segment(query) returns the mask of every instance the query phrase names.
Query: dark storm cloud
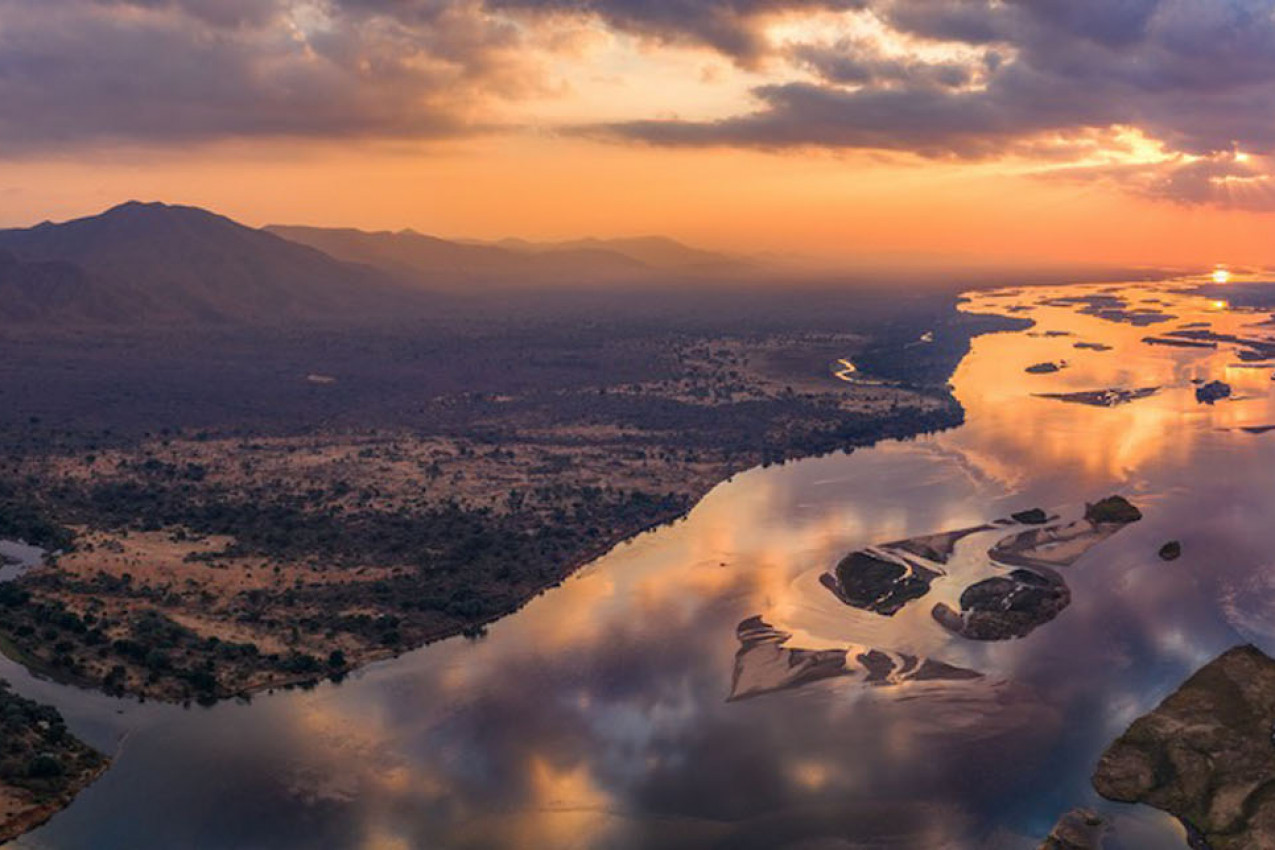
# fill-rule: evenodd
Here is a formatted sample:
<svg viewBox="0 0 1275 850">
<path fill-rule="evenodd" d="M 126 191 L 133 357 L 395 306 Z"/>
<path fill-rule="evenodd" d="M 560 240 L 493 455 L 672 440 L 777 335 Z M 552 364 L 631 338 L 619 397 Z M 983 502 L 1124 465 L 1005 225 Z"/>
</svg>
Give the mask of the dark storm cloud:
<svg viewBox="0 0 1275 850">
<path fill-rule="evenodd" d="M 871 0 L 489 0 L 488 6 L 498 9 L 564 15 L 593 15 L 615 28 L 671 43 L 705 44 L 745 64 L 752 64 L 766 53 L 769 47 L 758 26 L 767 18 L 782 14 L 831 10 L 842 11 L 864 8 Z"/>
<path fill-rule="evenodd" d="M 159 142 L 253 136 L 426 136 L 461 132 L 475 124 L 489 99 L 516 96 L 535 84 L 535 75 L 524 66 L 517 31 L 510 22 L 493 20 L 474 2 L 292 2 L 269 0 L 0 0 L 0 155 L 108 140 Z"/>
<path fill-rule="evenodd" d="M 607 134 L 668 145 L 816 146 L 902 150 L 928 156 L 981 157 L 1032 144 L 1032 136 L 1077 134 L 1130 126 L 1163 143 L 1169 151 L 1211 157 L 1239 149 L 1263 154 L 1275 150 L 1275 2 L 1248 0 L 876 0 L 870 8 L 900 36 L 960 48 L 954 61 L 882 60 L 869 45 L 854 41 L 790 47 L 792 57 L 815 75 L 814 81 L 757 88 L 758 110 L 713 122 L 638 121 L 600 129 Z M 1215 166 L 1173 170 L 1162 183 L 1162 192 L 1187 200 L 1213 197 L 1227 175 L 1211 173 Z"/>
<path fill-rule="evenodd" d="M 880 86 L 904 83 L 917 87 L 957 88 L 971 85 L 984 69 L 962 62 L 926 62 L 882 56 L 861 41 L 843 40 L 831 45 L 801 44 L 788 51 L 789 58 L 796 64 L 813 71 L 826 82 L 849 85 Z"/>
<path fill-rule="evenodd" d="M 767 148 L 817 146 L 907 151 L 935 157 L 950 155 L 973 159 L 1003 153 L 1013 140 L 1054 129 L 1079 129 L 1074 117 L 1080 110 L 1095 118 L 1106 117 L 1109 124 L 1121 117 L 1116 104 L 1059 102 L 1019 107 L 1019 98 L 992 98 L 981 92 L 952 91 L 930 85 L 910 85 L 904 88 L 871 88 L 850 90 L 805 82 L 756 88 L 763 107 L 754 113 L 713 122 L 643 121 L 598 130 L 654 143 L 683 146 L 724 144 Z"/>
</svg>

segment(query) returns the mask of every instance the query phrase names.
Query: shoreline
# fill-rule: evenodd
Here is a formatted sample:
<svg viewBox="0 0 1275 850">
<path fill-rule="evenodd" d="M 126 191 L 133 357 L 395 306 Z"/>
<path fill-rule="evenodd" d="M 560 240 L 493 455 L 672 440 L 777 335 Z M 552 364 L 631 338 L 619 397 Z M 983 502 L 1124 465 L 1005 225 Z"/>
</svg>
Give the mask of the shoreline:
<svg viewBox="0 0 1275 850">
<path fill-rule="evenodd" d="M 0 845 L 6 844 L 46 824 L 73 803 L 76 797 L 104 775 L 110 768 L 113 762 L 107 757 L 100 766 L 77 777 L 74 787 L 61 795 L 55 800 L 40 804 L 0 823 Z"/>
<path fill-rule="evenodd" d="M 623 529 L 586 549 L 555 571 L 555 575 L 539 583 L 513 604 L 478 620 L 435 627 L 413 637 L 407 646 L 391 648 L 373 648 L 360 652 L 346 652 L 348 662 L 343 667 L 325 672 L 309 671 L 272 677 L 246 688 L 220 690 L 203 695 L 178 698 L 156 692 L 129 688 L 114 692 L 104 687 L 102 681 L 68 672 L 22 649 L 7 635 L 0 635 L 0 652 L 38 677 L 60 684 L 119 697 L 155 701 L 173 705 L 212 704 L 227 699 L 245 699 L 263 693 L 315 685 L 327 680 L 337 680 L 371 664 L 392 659 L 442 641 L 468 634 L 479 636 L 486 627 L 519 611 L 533 600 L 559 585 L 577 572 L 621 545 L 645 533 L 684 519 L 710 491 L 740 474 L 763 466 L 867 448 L 889 440 L 906 440 L 960 426 L 964 421 L 964 410 L 948 388 L 943 388 L 947 402 L 940 407 L 935 420 L 925 421 L 920 428 L 910 429 L 890 417 L 881 422 L 881 431 L 868 438 L 856 438 L 829 452 L 787 451 L 780 460 L 764 451 L 752 452 L 723 467 L 724 473 L 696 481 L 686 492 L 685 506 Z M 58 569 L 55 563 L 33 568 L 29 575 L 37 577 Z"/>
</svg>

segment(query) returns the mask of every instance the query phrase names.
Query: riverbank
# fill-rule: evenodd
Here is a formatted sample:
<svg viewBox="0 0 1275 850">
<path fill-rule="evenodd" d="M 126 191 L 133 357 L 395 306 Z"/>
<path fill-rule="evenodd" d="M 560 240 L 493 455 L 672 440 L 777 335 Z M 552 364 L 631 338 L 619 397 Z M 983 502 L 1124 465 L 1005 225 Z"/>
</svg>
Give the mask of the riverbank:
<svg viewBox="0 0 1275 850">
<path fill-rule="evenodd" d="M 485 625 L 508 614 L 636 533 L 682 518 L 713 486 L 748 468 L 942 430 L 964 420 L 945 383 L 977 334 L 1024 324 L 963 314 L 940 302 L 941 311 L 920 314 L 877 335 L 825 331 L 635 337 L 624 342 L 640 361 L 613 360 L 590 381 L 549 384 L 498 393 L 447 393 L 425 400 L 420 427 L 213 432 L 170 429 L 123 441 L 23 440 L 21 452 L 0 471 L 0 514 L 21 512 L 24 526 L 67 550 L 0 593 L 0 632 L 20 662 L 62 681 L 150 699 L 207 702 L 342 676 L 359 666 L 458 634 L 479 638 Z M 839 361 L 861 355 L 874 369 L 866 383 L 839 380 Z M 346 384 L 310 385 L 317 405 Z"/>
<path fill-rule="evenodd" d="M 108 759 L 71 735 L 59 713 L 53 708 L 36 703 L 12 692 L 7 682 L 0 680 L 0 737 L 5 745 L 0 760 L 0 842 L 6 842 L 44 823 L 72 802 L 77 794 L 97 779 L 109 766 Z"/>
</svg>

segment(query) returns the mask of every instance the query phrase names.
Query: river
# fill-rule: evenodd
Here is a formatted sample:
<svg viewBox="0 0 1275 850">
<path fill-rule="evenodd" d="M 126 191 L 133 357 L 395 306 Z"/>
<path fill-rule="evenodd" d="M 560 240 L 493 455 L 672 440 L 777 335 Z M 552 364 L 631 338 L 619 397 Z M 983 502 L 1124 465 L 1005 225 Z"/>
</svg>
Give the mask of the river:
<svg viewBox="0 0 1275 850">
<path fill-rule="evenodd" d="M 952 380 L 968 419 L 963 427 L 928 437 L 750 471 L 716 487 L 684 520 L 624 543 L 475 640 L 451 639 L 361 670 L 343 681 L 202 708 L 140 704 L 40 681 L 5 659 L 0 671 L 23 694 L 58 706 L 78 735 L 115 756 L 111 770 L 50 823 L 15 843 L 23 848 L 700 848 L 1034 848 L 1062 812 L 1081 804 L 1114 819 L 1113 849 L 1186 847 L 1175 822 L 1149 809 L 1104 803 L 1090 790 L 1089 776 L 1103 747 L 1211 657 L 1244 640 L 1275 653 L 1275 435 L 1237 430 L 1275 423 L 1271 368 L 1240 368 L 1233 345 L 1207 349 L 1147 345 L 1141 338 L 1197 322 L 1240 336 L 1265 337 L 1265 315 L 1233 311 L 1170 283 L 1120 288 L 1076 287 L 972 294 L 962 309 L 1033 317 L 1034 329 L 979 337 Z M 1067 512 L 1115 492 L 1130 498 L 1146 515 L 1063 570 L 1073 596 L 1069 608 L 1022 640 L 968 641 L 943 630 L 928 614 L 935 600 L 955 602 L 987 543 L 969 537 L 931 593 L 890 618 L 846 606 L 820 584 L 819 576 L 858 547 L 979 524 L 1032 506 Z M 819 650 L 859 645 L 923 656 L 982 673 L 981 678 L 874 686 L 843 676 L 730 702 L 739 622 L 755 616 L 793 635 L 790 646 Z M 1144 327 L 1084 313 L 1085 305 L 1041 302 L 1084 293 L 1121 297 L 1131 309 L 1163 310 L 1175 317 Z M 1155 386 L 1160 392 L 1117 407 L 1095 407 L 1037 394 Z M 1218 378 L 1234 386 L 1231 400 L 1197 403 L 1193 380 Z M 1170 538 L 1183 541 L 1181 559 L 1163 562 L 1156 552 Z M 1058 373 L 1027 374 L 1027 365 L 1066 360 Z"/>
</svg>

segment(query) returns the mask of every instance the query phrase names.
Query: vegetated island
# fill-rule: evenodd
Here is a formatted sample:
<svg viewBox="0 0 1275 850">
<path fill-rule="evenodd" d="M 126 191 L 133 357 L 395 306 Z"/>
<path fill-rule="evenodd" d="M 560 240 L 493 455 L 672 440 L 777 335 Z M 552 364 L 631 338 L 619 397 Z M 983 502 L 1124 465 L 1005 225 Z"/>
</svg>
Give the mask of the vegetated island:
<svg viewBox="0 0 1275 850">
<path fill-rule="evenodd" d="M 0 680 L 0 738 L 4 746 L 0 761 L 0 842 L 6 842 L 44 823 L 67 805 L 84 788 L 95 780 L 109 765 L 107 758 L 77 739 L 68 730 L 58 711 L 15 694 L 7 681 Z"/>
</svg>

